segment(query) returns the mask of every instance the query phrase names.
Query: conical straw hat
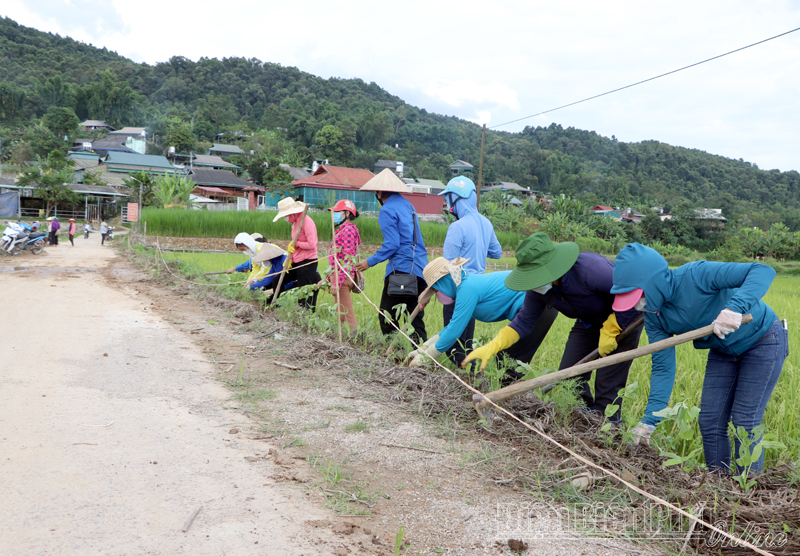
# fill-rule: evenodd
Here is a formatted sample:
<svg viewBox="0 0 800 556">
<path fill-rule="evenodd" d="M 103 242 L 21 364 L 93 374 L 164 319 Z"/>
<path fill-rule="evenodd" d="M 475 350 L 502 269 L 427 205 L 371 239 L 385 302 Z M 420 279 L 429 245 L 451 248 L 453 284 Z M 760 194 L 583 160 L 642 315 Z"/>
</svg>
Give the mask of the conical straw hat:
<svg viewBox="0 0 800 556">
<path fill-rule="evenodd" d="M 366 191 L 383 191 L 403 193 L 411 193 L 411 191 L 402 180 L 399 179 L 396 174 L 389 169 L 386 168 L 363 185 L 359 190 Z"/>
<path fill-rule="evenodd" d="M 271 260 L 282 255 L 286 255 L 286 252 L 276 245 L 269 243 L 264 243 L 261 247 L 256 256 L 252 258 L 252 262 L 256 263 L 260 263 Z"/>
</svg>

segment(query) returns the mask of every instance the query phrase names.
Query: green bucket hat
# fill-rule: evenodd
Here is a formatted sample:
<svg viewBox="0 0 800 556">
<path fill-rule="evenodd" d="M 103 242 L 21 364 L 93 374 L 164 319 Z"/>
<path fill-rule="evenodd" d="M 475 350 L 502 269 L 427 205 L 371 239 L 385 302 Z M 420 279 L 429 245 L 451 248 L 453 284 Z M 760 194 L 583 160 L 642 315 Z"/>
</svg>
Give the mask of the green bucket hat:
<svg viewBox="0 0 800 556">
<path fill-rule="evenodd" d="M 579 252 L 578 244 L 571 242 L 553 243 L 547 234 L 542 232 L 537 232 L 520 242 L 515 253 L 517 261 L 517 266 L 505 280 L 505 285 L 510 289 L 516 291 L 526 291 L 541 287 L 562 277 L 576 263 Z"/>
</svg>

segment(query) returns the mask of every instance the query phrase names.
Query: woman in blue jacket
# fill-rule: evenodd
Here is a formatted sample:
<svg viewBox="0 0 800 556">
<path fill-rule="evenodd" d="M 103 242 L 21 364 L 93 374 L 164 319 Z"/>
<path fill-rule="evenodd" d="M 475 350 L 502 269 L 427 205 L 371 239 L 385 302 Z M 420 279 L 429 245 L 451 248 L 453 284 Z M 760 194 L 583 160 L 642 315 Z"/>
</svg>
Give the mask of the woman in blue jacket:
<svg viewBox="0 0 800 556">
<path fill-rule="evenodd" d="M 635 307 L 645 312 L 645 329 L 651 343 L 714 323 L 714 334 L 694 341 L 695 349 L 709 349 L 702 394 L 699 422 L 707 468 L 715 472 L 727 472 L 731 465 L 730 441 L 728 431 L 728 421 L 750 432 L 761 424 L 765 408 L 780 375 L 788 350 L 788 334 L 771 308 L 762 301 L 775 275 L 774 269 L 759 263 L 745 264 L 696 261 L 670 271 L 667 261 L 653 249 L 639 244 L 628 244 L 617 256 L 613 275 L 616 311 Z M 669 348 L 652 355 L 651 387 L 644 418 L 634 431 L 637 443 L 641 440 L 647 443 L 660 419 L 652 414 L 667 407 L 674 383 L 676 368 L 675 348 Z M 761 457 L 750 471 L 760 471 L 763 466 L 763 451 Z M 742 315 L 748 313 L 754 318 L 751 322 L 741 325 Z M 741 446 L 736 438 L 737 455 Z"/>
<path fill-rule="evenodd" d="M 443 257 L 447 260 L 451 261 L 461 257 L 469 260 L 463 267 L 468 273 L 479 275 L 485 272 L 487 258 L 498 259 L 502 256 L 502 249 L 494 231 L 492 223 L 478 211 L 476 189 L 472 180 L 463 176 L 458 176 L 450 180 L 440 196 L 444 196 L 449 211 L 457 220 L 449 225 L 443 247 Z M 457 341 L 447 352 L 448 358 L 457 366 L 461 365 L 467 352 L 471 350 L 474 336 L 475 318 L 468 321 Z M 448 325 L 454 314 L 455 302 L 446 299 L 442 301 L 444 326 Z"/>
<path fill-rule="evenodd" d="M 387 260 L 380 306 L 379 324 L 383 335 L 393 334 L 399 326 L 396 316 L 397 309 L 407 312 L 417 306 L 417 294 L 428 287 L 423 278 L 423 270 L 427 263 L 427 252 L 421 232 L 418 217 L 412 204 L 399 194 L 412 192 L 390 169 L 386 169 L 361 187 L 361 191 L 373 191 L 381 206 L 378 221 L 383 237 L 383 243 L 375 254 L 355 265 L 356 270 L 364 271 Z M 417 291 L 410 295 L 391 295 L 388 291 L 389 274 L 415 274 L 417 283 Z M 420 311 L 411 323 L 414 330 L 413 336 L 419 341 L 427 341 L 424 319 L 424 311 Z"/>
<path fill-rule="evenodd" d="M 420 297 L 422 302 L 427 302 L 435 293 L 439 300 L 443 296 L 454 300 L 454 308 L 451 320 L 438 334 L 432 337 L 420 348 L 409 353 L 406 361 L 414 367 L 428 360 L 427 356 L 436 359 L 454 346 L 471 320 L 486 322 L 496 322 L 513 319 L 522 307 L 525 299 L 525 292 L 511 291 L 504 283 L 511 271 L 482 274 L 472 274 L 465 270 L 469 259 L 459 258 L 451 261 L 439 256 L 424 268 L 425 281 L 431 284 Z M 500 352 L 506 357 L 529 363 L 558 314 L 554 308 L 548 308 L 522 340 Z"/>
</svg>

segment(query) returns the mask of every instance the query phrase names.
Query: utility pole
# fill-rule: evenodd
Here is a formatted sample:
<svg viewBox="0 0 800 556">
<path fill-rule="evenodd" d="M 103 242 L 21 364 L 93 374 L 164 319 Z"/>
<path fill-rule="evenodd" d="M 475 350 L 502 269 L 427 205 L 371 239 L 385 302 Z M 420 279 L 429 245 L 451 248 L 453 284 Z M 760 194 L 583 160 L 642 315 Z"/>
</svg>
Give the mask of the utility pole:
<svg viewBox="0 0 800 556">
<path fill-rule="evenodd" d="M 484 122 L 482 131 L 481 148 L 479 167 L 478 181 L 477 190 L 477 208 L 480 204 L 480 199 L 482 184 L 482 171 L 484 155 L 484 151 L 486 131 L 486 125 Z"/>
</svg>

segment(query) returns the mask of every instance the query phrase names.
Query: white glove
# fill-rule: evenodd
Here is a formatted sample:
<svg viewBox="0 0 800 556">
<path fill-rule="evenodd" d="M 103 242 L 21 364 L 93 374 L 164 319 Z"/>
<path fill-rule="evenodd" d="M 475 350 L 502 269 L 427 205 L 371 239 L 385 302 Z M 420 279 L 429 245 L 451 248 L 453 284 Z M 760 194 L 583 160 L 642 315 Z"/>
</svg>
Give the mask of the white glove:
<svg viewBox="0 0 800 556">
<path fill-rule="evenodd" d="M 633 442 L 636 446 L 642 443 L 649 446 L 650 442 L 650 438 L 652 434 L 655 430 L 656 426 L 647 424 L 640 422 L 632 431 L 633 436 L 634 440 Z"/>
<path fill-rule="evenodd" d="M 424 363 L 429 361 L 428 355 L 435 360 L 442 354 L 436 349 L 435 345 L 439 338 L 438 334 L 428 339 L 419 349 L 412 350 L 404 361 L 404 364 L 408 366 L 419 366 Z"/>
<path fill-rule="evenodd" d="M 742 319 L 743 315 L 730 310 L 726 308 L 722 310 L 714 322 L 714 326 L 713 333 L 721 339 L 734 332 L 741 326 Z"/>
</svg>

